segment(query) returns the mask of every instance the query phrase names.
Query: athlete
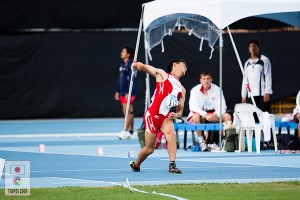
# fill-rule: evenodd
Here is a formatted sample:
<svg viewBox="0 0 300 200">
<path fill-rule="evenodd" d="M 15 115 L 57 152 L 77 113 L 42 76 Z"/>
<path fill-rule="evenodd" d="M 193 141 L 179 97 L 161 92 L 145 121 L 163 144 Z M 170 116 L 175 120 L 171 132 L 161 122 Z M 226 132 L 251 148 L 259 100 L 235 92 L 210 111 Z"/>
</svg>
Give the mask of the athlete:
<svg viewBox="0 0 300 200">
<path fill-rule="evenodd" d="M 182 173 L 180 169 L 177 168 L 175 163 L 177 147 L 176 144 L 176 140 L 174 132 L 174 128 L 173 119 L 181 117 L 183 112 L 186 91 L 179 81 L 180 78 L 185 75 L 187 68 L 187 63 L 183 60 L 178 59 L 171 62 L 168 67 L 168 73 L 161 69 L 150 66 L 139 62 L 133 63 L 132 70 L 138 70 L 151 74 L 156 80 L 156 87 L 152 99 L 152 103 L 144 115 L 145 133 L 145 146 L 139 153 L 136 162 L 130 162 L 130 166 L 134 172 L 140 172 L 140 166 L 147 157 L 154 152 L 156 139 L 156 135 L 159 130 L 165 135 L 169 146 L 167 147 L 170 160 L 169 167 L 169 173 Z M 170 112 L 172 107 L 176 107 L 176 112 Z"/>
</svg>

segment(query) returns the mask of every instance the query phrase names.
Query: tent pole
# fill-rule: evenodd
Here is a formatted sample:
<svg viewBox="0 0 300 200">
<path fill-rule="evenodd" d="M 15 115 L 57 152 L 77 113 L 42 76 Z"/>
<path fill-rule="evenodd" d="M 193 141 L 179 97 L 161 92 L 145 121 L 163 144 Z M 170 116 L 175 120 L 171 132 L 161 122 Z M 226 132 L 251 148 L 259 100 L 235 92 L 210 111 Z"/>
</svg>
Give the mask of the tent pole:
<svg viewBox="0 0 300 200">
<path fill-rule="evenodd" d="M 254 99 L 254 98 L 251 92 L 248 80 L 244 72 L 243 66 L 238 52 L 234 41 L 230 30 L 228 25 L 227 28 L 230 38 L 231 41 L 236 55 L 239 65 L 240 68 L 243 76 L 244 79 L 245 77 L 248 92 L 251 98 L 252 102 L 255 107 L 257 107 L 255 102 Z"/>
<path fill-rule="evenodd" d="M 127 124 L 129 111 L 131 95 L 132 91 L 133 83 L 133 77 L 137 75 L 136 74 L 137 72 L 132 71 L 130 79 L 129 91 L 128 92 L 127 102 L 125 115 L 124 124 L 123 130 L 125 131 L 126 130 L 126 126 Z M 142 29 L 143 13 L 142 11 L 139 26 L 139 28 L 137 38 L 135 50 L 134 58 L 133 62 L 136 62 L 137 60 L 138 53 L 140 41 L 141 31 Z"/>
<path fill-rule="evenodd" d="M 145 80 L 146 84 L 145 99 L 145 112 L 146 112 L 150 105 L 150 82 L 149 75 L 150 74 L 146 73 L 146 77 Z M 145 64 L 148 65 L 149 63 L 148 53 L 146 40 L 146 35 L 144 31 L 144 40 L 145 56 Z"/>
<path fill-rule="evenodd" d="M 222 99 L 223 91 L 222 93 L 223 83 L 223 74 L 222 76 L 223 70 L 223 66 L 222 62 L 223 52 L 222 53 L 223 43 L 222 30 L 220 30 L 219 43 L 219 68 L 220 90 L 220 111 L 219 115 L 220 117 L 219 124 L 220 128 L 219 133 L 219 145 L 221 148 L 222 138 L 222 102 L 223 104 Z"/>
</svg>

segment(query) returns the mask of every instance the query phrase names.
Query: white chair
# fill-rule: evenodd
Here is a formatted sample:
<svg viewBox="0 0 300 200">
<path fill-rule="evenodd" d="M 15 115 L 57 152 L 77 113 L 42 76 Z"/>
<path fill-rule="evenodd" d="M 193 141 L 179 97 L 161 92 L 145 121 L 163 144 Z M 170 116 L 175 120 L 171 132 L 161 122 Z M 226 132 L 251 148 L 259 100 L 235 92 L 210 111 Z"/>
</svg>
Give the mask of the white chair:
<svg viewBox="0 0 300 200">
<path fill-rule="evenodd" d="M 263 129 L 263 123 L 261 119 L 262 119 L 263 112 L 258 108 L 251 104 L 242 103 L 240 104 L 236 104 L 235 109 L 234 108 L 235 113 L 234 115 L 237 121 L 237 123 L 239 127 L 239 152 L 241 152 L 242 144 L 244 137 L 244 132 L 245 130 L 248 144 L 248 152 L 252 152 L 252 143 L 253 131 L 255 131 L 256 151 L 258 153 L 260 153 L 260 148 L 261 132 Z M 276 135 L 275 124 L 274 115 L 270 115 L 271 125 L 274 140 L 275 150 L 276 152 L 277 150 L 277 144 Z M 260 121 L 259 125 L 255 123 L 254 113 L 256 113 Z"/>
<path fill-rule="evenodd" d="M 275 118 L 273 114 L 268 115 L 270 116 L 270 120 L 271 130 L 272 128 L 273 139 L 275 151 L 276 153 L 278 150 L 277 144 L 276 129 L 275 122 Z"/>
</svg>

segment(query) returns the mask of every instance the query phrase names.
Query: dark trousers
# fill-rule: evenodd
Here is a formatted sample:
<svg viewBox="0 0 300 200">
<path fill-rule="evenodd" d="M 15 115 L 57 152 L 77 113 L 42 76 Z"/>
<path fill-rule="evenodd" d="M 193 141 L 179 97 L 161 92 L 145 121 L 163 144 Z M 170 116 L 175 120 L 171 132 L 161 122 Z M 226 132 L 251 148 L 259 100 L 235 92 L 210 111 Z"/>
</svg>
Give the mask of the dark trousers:
<svg viewBox="0 0 300 200">
<path fill-rule="evenodd" d="M 262 110 L 264 112 L 269 112 L 270 114 L 270 102 L 264 102 L 263 98 L 265 97 L 261 96 L 254 96 L 254 100 L 258 108 Z M 251 98 L 250 101 L 251 103 Z"/>
<path fill-rule="evenodd" d="M 265 103 L 263 100 L 263 96 L 254 96 L 254 100 L 256 104 L 256 106 L 264 112 L 269 112 L 270 114 L 270 103 L 268 102 Z M 256 122 L 259 122 L 258 118 L 256 113 L 254 113 L 254 117 Z M 248 102 L 252 103 L 251 99 L 247 99 L 249 100 L 246 102 Z"/>
</svg>

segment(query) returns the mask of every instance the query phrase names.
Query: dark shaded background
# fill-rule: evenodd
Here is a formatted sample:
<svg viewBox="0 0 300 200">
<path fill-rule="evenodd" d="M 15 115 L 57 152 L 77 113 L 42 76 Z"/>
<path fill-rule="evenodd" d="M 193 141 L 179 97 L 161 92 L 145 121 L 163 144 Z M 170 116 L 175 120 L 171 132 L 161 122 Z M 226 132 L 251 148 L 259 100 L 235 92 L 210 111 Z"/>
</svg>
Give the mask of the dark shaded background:
<svg viewBox="0 0 300 200">
<path fill-rule="evenodd" d="M 93 0 L 45 1 L 30 0 L 26 1 L 9 0 L 0 0 L 0 119 L 7 119 L 101 117 L 121 117 L 120 106 L 113 98 L 117 82 L 120 50 L 123 45 L 135 45 L 137 32 L 91 32 L 95 28 L 136 28 L 140 15 L 142 1 L 97 1 Z M 234 34 L 233 36 L 243 62 L 248 58 L 247 44 L 250 39 L 258 39 L 261 43 L 262 53 L 270 58 L 273 69 L 273 86 L 274 94 L 270 99 L 274 101 L 292 95 L 296 95 L 299 90 L 300 58 L 300 47 L 299 32 L 273 32 L 271 33 L 256 33 Z M 199 82 L 198 78 L 200 70 L 207 69 L 214 73 L 214 82 L 219 84 L 219 54 L 217 44 L 212 59 L 209 61 L 210 49 L 205 41 L 203 51 L 199 52 L 200 40 L 192 36 L 178 33 L 164 39 L 165 53 L 161 53 L 161 46 L 156 47 L 152 52 L 153 60 L 152 65 L 163 68 L 174 58 L 182 58 L 187 60 L 189 64 L 188 75 L 181 80 L 188 91 Z M 224 92 L 228 107 L 233 108 L 234 104 L 240 102 L 240 91 L 242 76 L 228 35 L 224 33 L 224 44 L 223 59 L 224 71 L 223 75 L 224 85 Z M 246 28 L 253 29 L 282 27 L 287 25 L 271 20 L 252 18 L 247 18 L 232 25 L 233 28 Z M 145 73 L 138 73 L 138 97 L 135 105 L 136 115 L 142 116 L 144 109 Z M 69 28 L 70 32 L 23 32 L 30 28 Z M 143 42 L 140 46 L 139 60 L 144 61 Z M 188 113 L 188 107 L 186 103 L 185 115 Z M 153 91 L 154 82 L 152 78 L 151 86 Z"/>
</svg>

